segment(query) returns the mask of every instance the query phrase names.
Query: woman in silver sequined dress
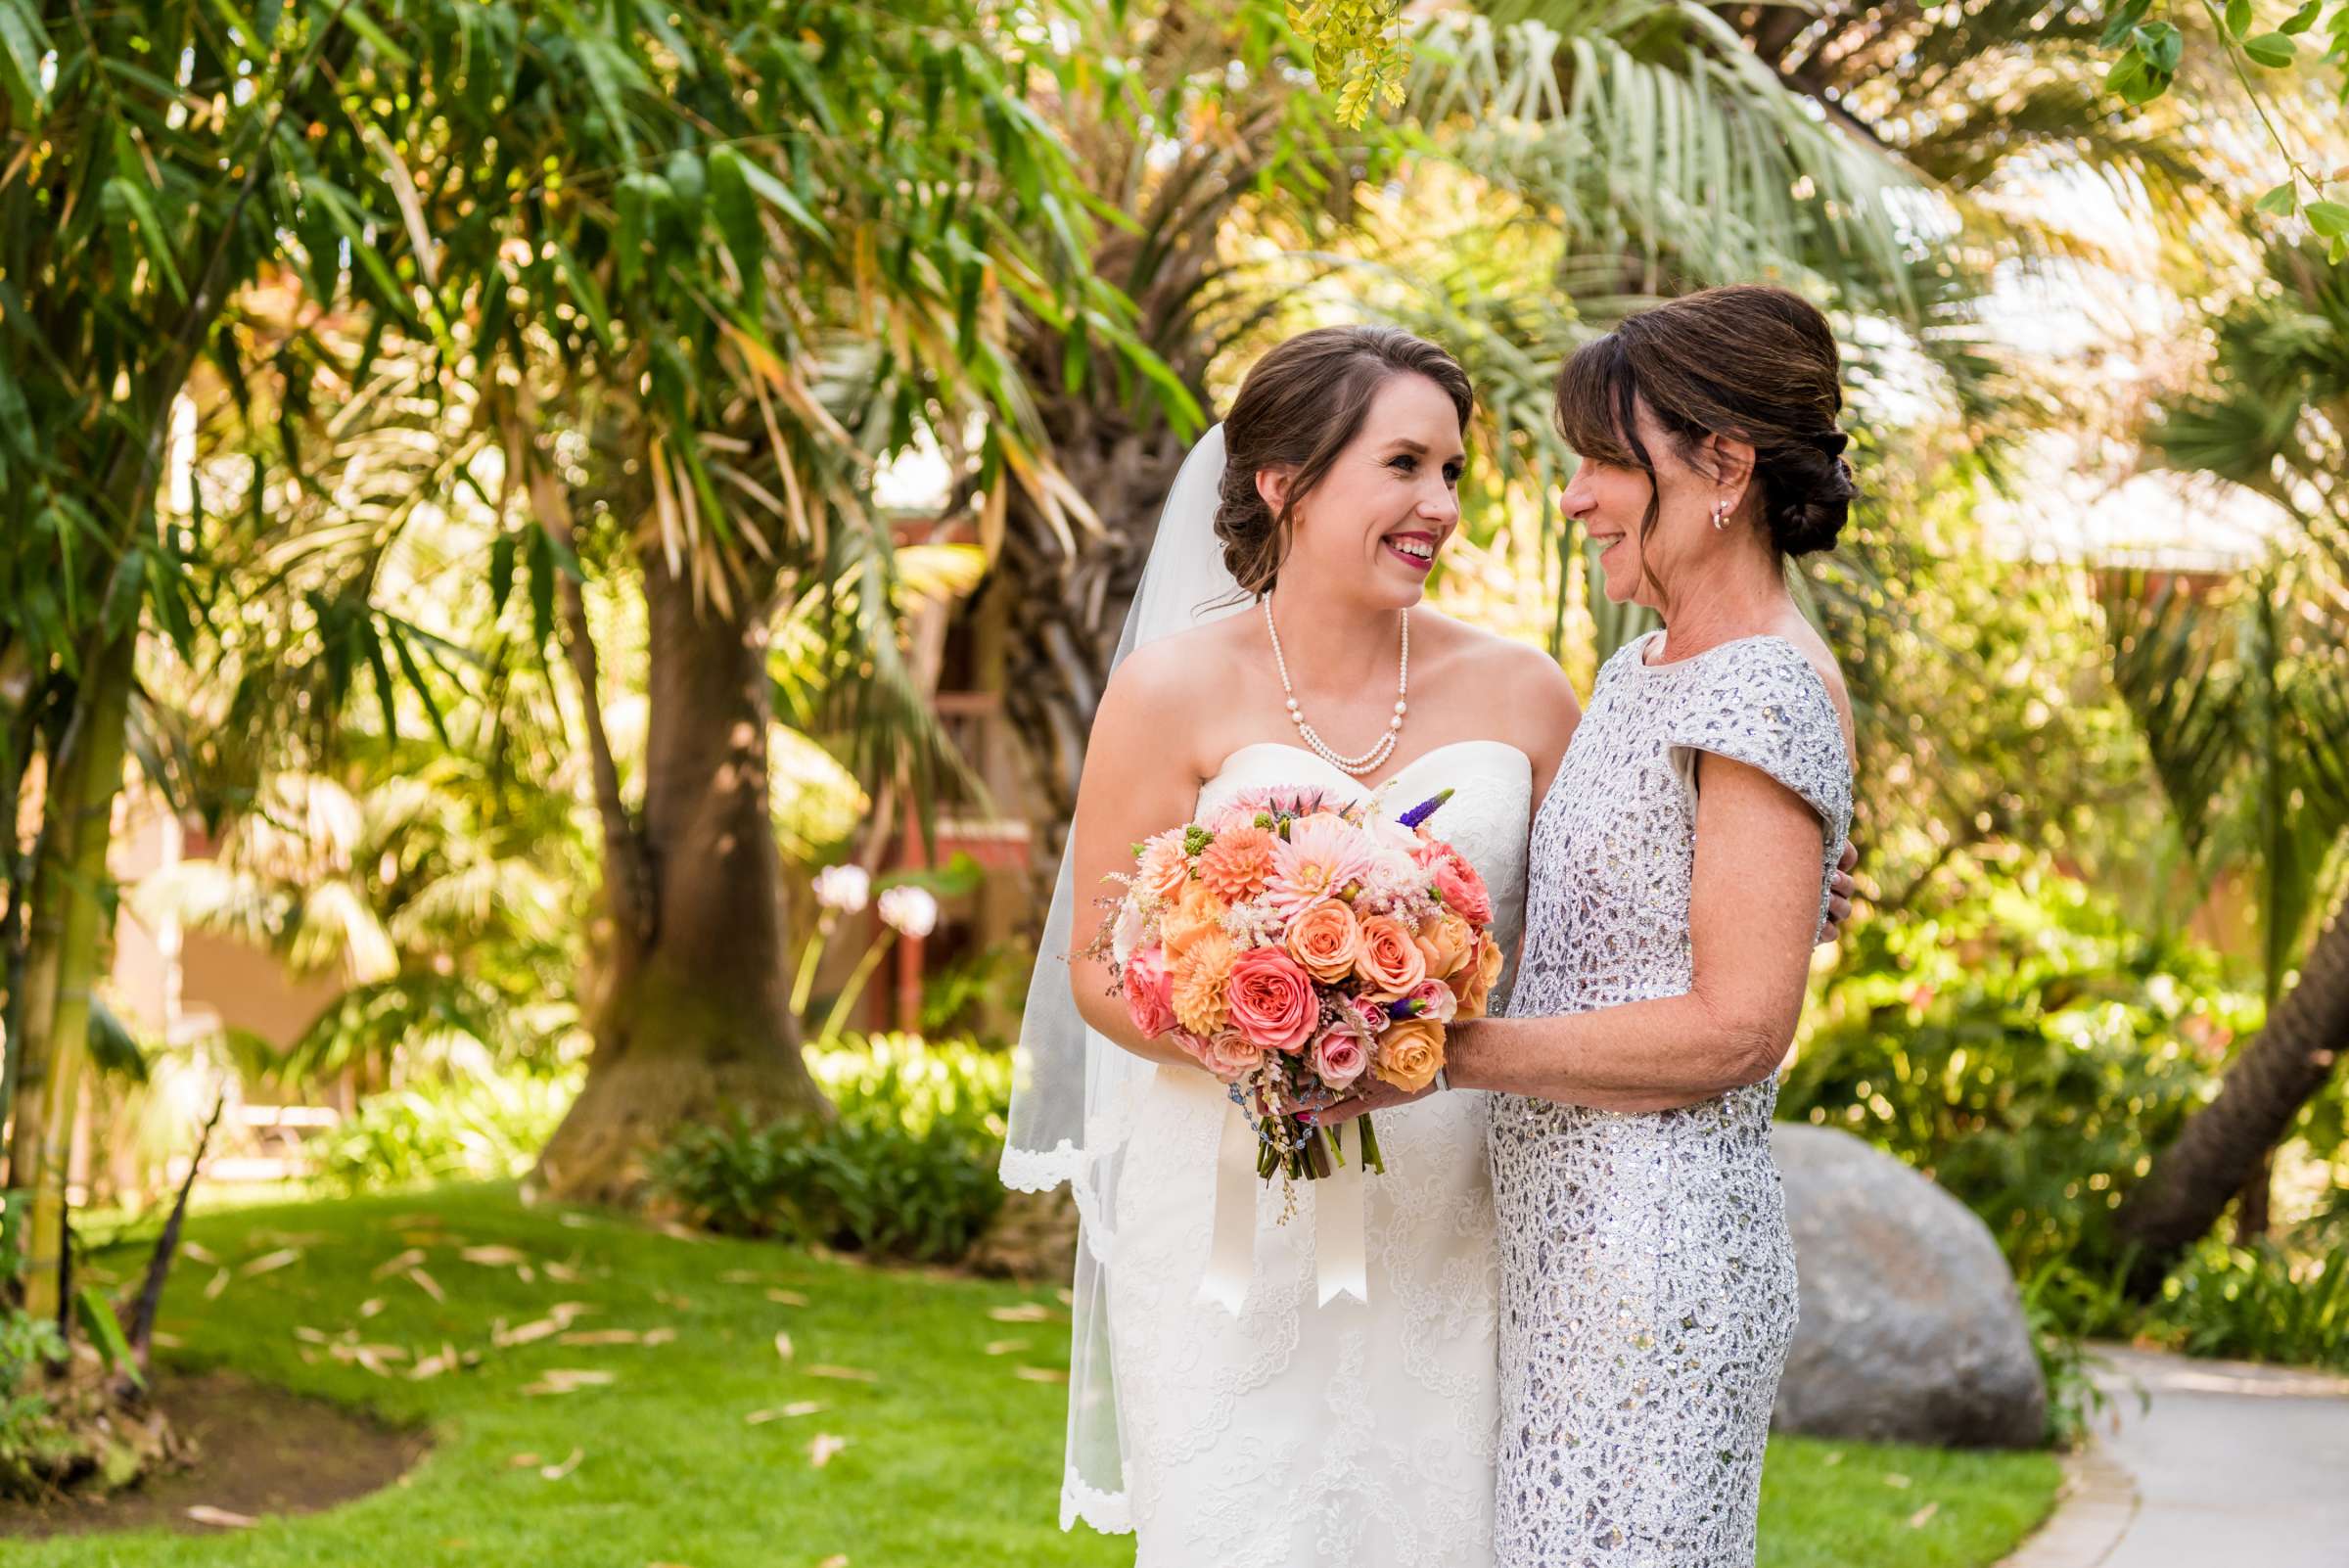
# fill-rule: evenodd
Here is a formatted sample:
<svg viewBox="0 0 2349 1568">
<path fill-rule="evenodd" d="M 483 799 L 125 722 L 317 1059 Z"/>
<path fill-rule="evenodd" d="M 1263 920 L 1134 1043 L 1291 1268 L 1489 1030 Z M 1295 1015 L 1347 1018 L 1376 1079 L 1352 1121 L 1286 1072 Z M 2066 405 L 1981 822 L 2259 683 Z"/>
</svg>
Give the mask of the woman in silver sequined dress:
<svg viewBox="0 0 2349 1568">
<path fill-rule="evenodd" d="M 1501 1568 L 1751 1568 L 1763 1445 L 1797 1309 L 1794 1260 L 1769 1136 L 1777 1070 L 1799 1022 L 1812 947 L 1850 823 L 1849 706 L 1835 663 L 1787 593 L 1784 558 L 1832 544 L 1854 490 L 1840 432 L 1836 344 L 1819 313 L 1786 291 L 1744 287 L 1692 295 L 1637 316 L 1576 354 L 1559 379 L 1559 424 L 1584 460 L 1564 504 L 1597 543 L 1608 595 L 1657 610 L 1665 628 L 1625 646 L 1606 666 L 1532 830 L 1524 946 L 1507 1018 L 1454 1030 L 1449 1077 L 1454 1086 L 1495 1089 L 1491 1153 L 1502 1262 L 1500 1443 L 1495 1530 Z"/>
</svg>

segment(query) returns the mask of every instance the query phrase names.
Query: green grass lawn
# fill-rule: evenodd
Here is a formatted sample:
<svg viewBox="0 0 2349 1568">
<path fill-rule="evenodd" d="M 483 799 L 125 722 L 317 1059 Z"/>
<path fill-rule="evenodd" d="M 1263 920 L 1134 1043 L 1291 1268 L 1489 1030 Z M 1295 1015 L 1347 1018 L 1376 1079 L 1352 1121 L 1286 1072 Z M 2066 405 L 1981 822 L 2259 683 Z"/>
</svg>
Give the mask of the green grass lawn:
<svg viewBox="0 0 2349 1568">
<path fill-rule="evenodd" d="M 420 1568 L 492 1565 L 496 1568 L 812 1568 L 842 1554 L 856 1568 L 1128 1563 L 1129 1544 L 1055 1527 L 1064 1388 L 1043 1378 L 1065 1366 L 1065 1316 L 1055 1291 L 855 1267 L 770 1245 L 689 1240 L 603 1215 L 522 1208 L 507 1187 L 471 1188 L 205 1214 L 189 1233 L 217 1263 L 182 1262 L 161 1314 L 179 1366 L 223 1366 L 431 1428 L 437 1446 L 404 1484 L 327 1512 L 202 1538 L 148 1532 L 0 1544 L 0 1562 L 65 1568 Z M 1971 1568 L 1999 1557 L 2048 1510 L 2058 1469 L 2046 1455 L 1976 1455 L 1787 1441 L 1773 1443 L 1765 1482 L 1761 1560 L 1766 1567 Z M 555 1334 L 530 1338 L 565 1303 L 582 1304 L 568 1332 L 673 1330 L 658 1344 L 566 1344 Z M 480 1353 L 479 1363 L 419 1381 L 406 1371 L 448 1346 Z M 332 1353 L 335 1339 L 404 1351 L 376 1357 L 390 1377 Z M 378 1268 L 412 1249 L 443 1302 L 406 1272 Z M 569 1392 L 542 1392 L 565 1370 L 611 1375 Z M 242 1268 L 293 1248 L 299 1257 L 249 1276 Z M 846 1440 L 820 1468 L 811 1459 L 818 1438 Z M 550 1480 L 521 1453 L 557 1468 L 578 1451 L 576 1466 Z M 824 1366 L 869 1372 L 871 1382 L 819 1375 Z M 105 1262 L 125 1272 L 140 1257 L 127 1249 Z M 230 1279 L 214 1298 L 205 1293 L 223 1268 Z"/>
</svg>

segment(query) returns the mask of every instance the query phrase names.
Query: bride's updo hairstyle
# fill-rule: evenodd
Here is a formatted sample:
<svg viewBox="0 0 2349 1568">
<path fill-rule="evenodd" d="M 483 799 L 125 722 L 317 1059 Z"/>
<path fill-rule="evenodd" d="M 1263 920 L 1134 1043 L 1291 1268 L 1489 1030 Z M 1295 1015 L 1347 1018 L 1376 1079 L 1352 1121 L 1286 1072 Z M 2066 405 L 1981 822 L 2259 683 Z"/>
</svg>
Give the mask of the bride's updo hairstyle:
<svg viewBox="0 0 2349 1568">
<path fill-rule="evenodd" d="M 1464 369 L 1443 348 L 1395 327 L 1360 325 L 1314 329 L 1290 338 L 1263 356 L 1250 370 L 1223 424 L 1226 457 L 1215 525 L 1226 567 L 1243 591 L 1256 597 L 1271 591 L 1288 549 L 1293 513 L 1360 431 L 1368 410 L 1383 384 L 1400 375 L 1422 375 L 1451 398 L 1464 433 L 1473 407 L 1473 391 Z M 1258 491 L 1256 476 L 1265 469 L 1289 469 L 1293 476 L 1281 510 L 1276 516 Z"/>
<path fill-rule="evenodd" d="M 1641 539 L 1658 519 L 1655 465 L 1638 433 L 1635 406 L 1643 402 L 1685 461 L 1708 435 L 1731 438 L 1754 447 L 1761 526 L 1781 557 L 1831 549 L 1858 492 L 1836 418 L 1842 406 L 1838 346 L 1824 315 L 1799 296 L 1776 287 L 1738 285 L 1694 293 L 1628 317 L 1614 331 L 1577 350 L 1561 371 L 1555 396 L 1558 429 L 1568 444 L 1585 457 L 1644 472 L 1652 484 Z"/>
</svg>

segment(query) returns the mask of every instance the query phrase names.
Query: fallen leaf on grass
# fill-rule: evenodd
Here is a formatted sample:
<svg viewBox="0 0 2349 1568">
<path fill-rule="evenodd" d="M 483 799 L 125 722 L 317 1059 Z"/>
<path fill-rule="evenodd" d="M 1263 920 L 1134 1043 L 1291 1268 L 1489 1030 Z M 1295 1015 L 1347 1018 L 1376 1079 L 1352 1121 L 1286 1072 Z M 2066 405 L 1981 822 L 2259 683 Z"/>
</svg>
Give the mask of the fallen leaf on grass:
<svg viewBox="0 0 2349 1568">
<path fill-rule="evenodd" d="M 324 1344 L 328 1342 L 329 1337 L 321 1331 L 306 1325 L 296 1325 L 292 1331 L 297 1339 L 312 1344 Z"/>
<path fill-rule="evenodd" d="M 542 1478 L 550 1482 L 564 1479 L 576 1469 L 583 1457 L 583 1450 L 576 1447 L 571 1454 L 559 1464 L 541 1466 L 539 1473 Z"/>
<path fill-rule="evenodd" d="M 1071 1289 L 1063 1287 L 1056 1292 L 1058 1300 L 1065 1306 L 1074 1307 L 1074 1295 Z"/>
<path fill-rule="evenodd" d="M 253 1517 L 203 1504 L 189 1506 L 186 1511 L 187 1517 L 197 1522 L 224 1528 L 250 1528 L 258 1522 Z"/>
<path fill-rule="evenodd" d="M 1888 1473 L 1883 1478 L 1886 1485 L 1892 1488 L 1906 1490 L 1912 1484 L 1911 1478 L 1905 1474 L 1895 1473 Z"/>
<path fill-rule="evenodd" d="M 378 1279 L 412 1269 L 426 1261 L 427 1255 L 422 1249 L 410 1248 L 405 1251 L 382 1263 L 373 1270 L 372 1277 Z"/>
<path fill-rule="evenodd" d="M 156 1347 L 167 1349 L 177 1349 L 182 1347 L 184 1342 L 179 1336 L 158 1330 L 151 1333 L 151 1341 Z"/>
<path fill-rule="evenodd" d="M 358 1314 L 361 1319 L 369 1318 L 381 1313 L 385 1306 L 384 1300 L 380 1298 L 371 1298 L 361 1303 L 358 1309 Z"/>
<path fill-rule="evenodd" d="M 219 1297 L 231 1280 L 231 1270 L 222 1267 L 205 1288 L 204 1295 L 207 1300 L 214 1300 Z"/>
<path fill-rule="evenodd" d="M 1909 1517 L 1908 1524 L 1911 1529 L 1920 1529 L 1937 1513 L 1939 1504 L 1935 1501 L 1927 1504 Z"/>
<path fill-rule="evenodd" d="M 524 1387 L 521 1392 L 527 1396 L 567 1394 L 583 1387 L 609 1385 L 617 1381 L 618 1373 L 599 1369 L 558 1369 L 547 1370 L 538 1382 Z"/>
<path fill-rule="evenodd" d="M 676 1330 L 668 1326 L 645 1331 L 641 1342 L 649 1348 L 669 1343 L 677 1339 Z"/>
<path fill-rule="evenodd" d="M 541 1266 L 544 1273 L 551 1279 L 564 1283 L 577 1283 L 583 1277 L 576 1268 L 561 1263 L 547 1262 Z"/>
<path fill-rule="evenodd" d="M 692 1311 L 692 1303 L 691 1298 L 657 1289 L 654 1293 L 656 1301 L 660 1304 L 678 1311 Z"/>
<path fill-rule="evenodd" d="M 510 1468 L 523 1468 L 540 1465 L 543 1461 L 541 1455 L 533 1452 L 526 1452 L 511 1455 L 508 1462 Z"/>
<path fill-rule="evenodd" d="M 511 1247 L 500 1245 L 479 1245 L 461 1249 L 458 1256 L 465 1261 L 485 1267 L 497 1267 L 518 1266 L 530 1261 L 527 1255 Z"/>
<path fill-rule="evenodd" d="M 1000 1356 L 1025 1348 L 1030 1342 L 1025 1339 L 1008 1339 L 990 1342 L 985 1348 L 985 1354 L 990 1356 Z"/>
<path fill-rule="evenodd" d="M 673 1221 L 665 1221 L 654 1226 L 661 1233 L 673 1239 L 693 1243 L 705 1243 L 713 1238 Z"/>
<path fill-rule="evenodd" d="M 768 1289 L 765 1293 L 767 1301 L 794 1307 L 806 1307 L 809 1303 L 808 1298 L 799 1292 L 783 1289 Z"/>
<path fill-rule="evenodd" d="M 250 1231 L 247 1239 L 257 1245 L 296 1249 L 299 1249 L 323 1244 L 333 1239 L 331 1234 L 323 1232 L 291 1232 L 266 1228 Z"/>
<path fill-rule="evenodd" d="M 871 1371 L 837 1365 L 811 1365 L 805 1368 L 806 1373 L 810 1376 L 834 1379 L 877 1383 L 878 1375 Z"/>
<path fill-rule="evenodd" d="M 1015 1368 L 1015 1375 L 1024 1380 L 1047 1383 L 1064 1384 L 1069 1381 L 1069 1374 L 1064 1370 L 1022 1365 Z"/>
<path fill-rule="evenodd" d="M 717 1277 L 721 1282 L 735 1284 L 762 1284 L 771 1276 L 756 1270 L 732 1269 L 719 1272 Z"/>
<path fill-rule="evenodd" d="M 850 1568 L 850 1557 L 846 1554 L 836 1554 L 825 1559 L 819 1564 L 817 1568 Z"/>
<path fill-rule="evenodd" d="M 396 1229 L 408 1229 L 412 1228 L 437 1230 L 444 1227 L 446 1222 L 438 1214 L 420 1213 L 392 1217 L 385 1222 L 389 1227 Z"/>
<path fill-rule="evenodd" d="M 745 1418 L 746 1424 L 762 1424 L 776 1419 L 797 1418 L 820 1412 L 827 1407 L 820 1403 L 803 1401 L 790 1404 L 778 1408 L 758 1410 L 748 1413 Z"/>
<path fill-rule="evenodd" d="M 849 1439 L 835 1435 L 818 1433 L 810 1446 L 810 1460 L 813 1467 L 820 1468 L 825 1467 L 831 1458 L 849 1445 Z"/>
<path fill-rule="evenodd" d="M 440 1375 L 455 1368 L 459 1363 L 459 1355 L 450 1344 L 445 1342 L 438 1354 L 418 1360 L 408 1373 L 409 1380 L 422 1380 Z"/>
<path fill-rule="evenodd" d="M 507 1329 L 503 1317 L 493 1320 L 491 1340 L 498 1348 L 512 1348 L 531 1343 L 563 1332 L 580 1315 L 593 1310 L 588 1305 L 577 1303 L 560 1303 L 550 1309 L 549 1315 Z"/>
<path fill-rule="evenodd" d="M 180 1250 L 185 1256 L 201 1264 L 216 1266 L 220 1260 L 201 1243 L 191 1240 L 181 1242 Z"/>
<path fill-rule="evenodd" d="M 639 1345 L 649 1342 L 646 1332 L 629 1329 L 601 1329 L 565 1332 L 559 1336 L 558 1343 L 567 1346 L 584 1347 L 625 1345 Z M 654 1333 L 664 1332 L 656 1329 Z"/>
<path fill-rule="evenodd" d="M 1049 1309 L 1039 1304 L 1029 1303 L 1011 1307 L 990 1308 L 988 1314 L 993 1320 L 1007 1322 L 1039 1322 L 1049 1320 L 1052 1315 Z"/>
<path fill-rule="evenodd" d="M 437 1303 L 444 1303 L 446 1299 L 442 1289 L 434 1278 L 421 1268 L 409 1268 L 406 1276 Z"/>
<path fill-rule="evenodd" d="M 1842 1462 L 1844 1455 L 1842 1451 L 1829 1451 L 1823 1457 L 1823 1462 L 1830 1466 L 1837 1465 Z"/>
<path fill-rule="evenodd" d="M 787 1361 L 794 1360 L 795 1351 L 791 1336 L 786 1332 L 778 1331 L 774 1337 L 774 1347 L 780 1359 Z"/>
</svg>

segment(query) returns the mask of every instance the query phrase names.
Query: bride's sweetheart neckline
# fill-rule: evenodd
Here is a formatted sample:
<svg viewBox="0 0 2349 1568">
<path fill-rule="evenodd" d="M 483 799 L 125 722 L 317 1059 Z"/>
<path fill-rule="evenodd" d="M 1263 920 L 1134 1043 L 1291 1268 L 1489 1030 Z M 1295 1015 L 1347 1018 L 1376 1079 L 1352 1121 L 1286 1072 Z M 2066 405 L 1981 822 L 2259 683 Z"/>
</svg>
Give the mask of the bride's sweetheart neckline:
<svg viewBox="0 0 2349 1568">
<path fill-rule="evenodd" d="M 1366 796 L 1375 796 L 1422 764 L 1451 751 L 1477 746 L 1496 747 L 1513 754 L 1526 762 L 1530 776 L 1533 764 L 1530 755 L 1511 743 L 1491 738 L 1468 738 L 1442 744 L 1417 757 L 1376 785 L 1365 784 L 1309 749 L 1280 741 L 1265 741 L 1246 743 L 1227 754 L 1208 779 L 1202 782 L 1202 789 L 1228 771 L 1234 760 L 1249 752 L 1268 749 L 1292 753 L 1325 769 Z"/>
</svg>

